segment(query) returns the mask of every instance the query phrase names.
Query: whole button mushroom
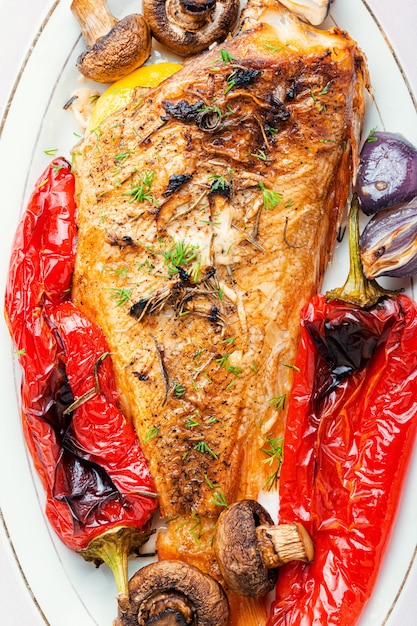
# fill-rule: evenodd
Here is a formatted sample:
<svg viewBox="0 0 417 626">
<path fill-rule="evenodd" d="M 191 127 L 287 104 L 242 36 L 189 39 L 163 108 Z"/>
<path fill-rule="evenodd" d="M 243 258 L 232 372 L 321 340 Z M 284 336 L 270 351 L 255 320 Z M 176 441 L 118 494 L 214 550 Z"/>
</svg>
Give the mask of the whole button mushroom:
<svg viewBox="0 0 417 626">
<path fill-rule="evenodd" d="M 119 603 L 119 614 L 113 626 L 130 626 L 134 624 L 144 626 L 226 626 L 229 621 L 229 606 L 227 598 L 221 586 L 215 579 L 196 568 L 180 561 L 168 560 L 157 562 L 142 568 L 129 580 L 129 601 L 127 605 Z"/>
<path fill-rule="evenodd" d="M 224 510 L 218 519 L 214 541 L 214 549 L 221 573 L 229 589 L 237 594 L 257 598 L 265 595 L 274 588 L 278 575 L 278 568 L 291 561 L 296 560 L 311 562 L 314 556 L 314 549 L 312 541 L 306 529 L 299 523 L 274 525 L 272 518 L 263 506 L 252 500 L 243 500 Z"/>
<path fill-rule="evenodd" d="M 238 0 L 143 0 L 143 9 L 144 15 L 150 26 L 152 34 L 158 41 L 174 52 L 182 56 L 198 53 L 208 48 L 212 43 L 223 41 L 231 31 L 237 22 L 240 4 Z"/>
<path fill-rule="evenodd" d="M 119 21 L 109 11 L 105 0 L 72 0 L 71 9 L 80 26 L 87 48 L 77 59 L 77 68 L 84 76 L 98 82 L 105 83 L 113 82 L 125 76 L 145 63 L 151 52 L 152 40 L 149 25 L 143 16 L 139 14 L 128 15 Z"/>
</svg>

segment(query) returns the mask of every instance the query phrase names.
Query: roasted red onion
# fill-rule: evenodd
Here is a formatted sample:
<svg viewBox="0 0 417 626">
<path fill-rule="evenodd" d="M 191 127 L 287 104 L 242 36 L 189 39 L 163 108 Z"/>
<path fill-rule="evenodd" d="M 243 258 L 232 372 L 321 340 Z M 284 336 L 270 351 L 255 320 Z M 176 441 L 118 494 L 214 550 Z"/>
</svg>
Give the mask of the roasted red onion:
<svg viewBox="0 0 417 626">
<path fill-rule="evenodd" d="M 405 278 L 417 274 L 417 196 L 410 203 L 382 211 L 372 217 L 365 228 L 360 239 L 361 257 L 365 275 L 371 279 L 381 276 L 388 276 Z"/>
<path fill-rule="evenodd" d="M 383 209 L 409 201 L 417 195 L 417 149 L 408 141 L 399 134 L 384 132 L 371 132 L 361 151 L 356 189 L 360 202 L 362 210 L 368 215 L 374 214 Z"/>
</svg>

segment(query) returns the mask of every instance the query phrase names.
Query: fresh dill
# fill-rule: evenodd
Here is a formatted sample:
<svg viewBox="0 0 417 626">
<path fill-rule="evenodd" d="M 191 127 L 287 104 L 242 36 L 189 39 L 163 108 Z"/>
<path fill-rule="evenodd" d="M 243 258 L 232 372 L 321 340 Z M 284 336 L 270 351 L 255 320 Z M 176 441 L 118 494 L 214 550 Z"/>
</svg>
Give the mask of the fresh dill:
<svg viewBox="0 0 417 626">
<path fill-rule="evenodd" d="M 213 174 L 208 177 L 210 182 L 211 181 L 212 181 L 211 186 L 211 191 L 215 191 L 220 190 L 224 191 L 226 189 L 230 186 L 230 181 L 225 177 L 226 176 Z"/>
<path fill-rule="evenodd" d="M 185 424 L 186 429 L 187 428 L 192 428 L 200 425 L 200 423 L 196 418 L 191 415 L 188 415 Z"/>
<path fill-rule="evenodd" d="M 114 270 L 114 274 L 119 277 L 122 278 L 126 278 L 127 276 L 128 271 L 128 267 L 124 267 L 122 268 L 118 268 Z"/>
<path fill-rule="evenodd" d="M 217 358 L 216 361 L 220 366 L 224 368 L 235 377 L 239 377 L 242 374 L 243 370 L 241 367 L 234 365 L 230 364 L 230 353 L 226 353 L 226 354 L 222 356 Z"/>
<path fill-rule="evenodd" d="M 293 370 L 299 373 L 301 371 L 299 367 L 293 364 L 285 364 L 284 362 L 283 366 Z"/>
<path fill-rule="evenodd" d="M 274 53 L 283 49 L 283 46 L 276 46 L 268 44 L 267 45 L 266 43 L 264 47 L 272 53 Z"/>
<path fill-rule="evenodd" d="M 271 490 L 276 484 L 278 479 L 283 457 L 283 437 L 273 437 L 269 434 L 265 439 L 264 445 L 260 450 L 268 456 L 262 462 L 271 466 L 275 466 L 263 485 L 263 489 Z"/>
<path fill-rule="evenodd" d="M 371 129 L 369 133 L 366 141 L 369 143 L 376 142 L 378 141 L 378 137 L 375 134 L 376 130 L 377 132 L 377 127 L 375 127 Z"/>
<path fill-rule="evenodd" d="M 156 426 L 154 426 L 152 427 L 146 431 L 143 441 L 143 443 L 146 443 L 155 438 L 159 433 L 159 428 Z"/>
<path fill-rule="evenodd" d="M 204 473 L 204 479 L 209 488 L 210 489 L 212 490 L 219 487 L 220 486 L 216 484 L 211 481 L 206 473 Z"/>
<path fill-rule="evenodd" d="M 279 396 L 273 397 L 269 400 L 269 404 L 274 408 L 280 410 L 285 408 L 286 396 L 286 394 L 283 394 Z"/>
<path fill-rule="evenodd" d="M 130 150 L 125 150 L 125 151 L 118 154 L 114 157 L 115 160 L 117 164 L 121 164 L 125 162 L 130 156 Z"/>
<path fill-rule="evenodd" d="M 110 288 L 111 293 L 112 291 L 110 298 L 116 300 L 116 302 L 117 306 L 121 306 L 130 300 L 132 292 L 132 289 L 122 288 Z"/>
<path fill-rule="evenodd" d="M 162 250 L 161 253 L 164 259 L 164 263 L 167 267 L 169 276 L 179 273 L 179 267 L 183 267 L 192 264 L 190 275 L 195 282 L 198 282 L 200 269 L 200 262 L 199 245 L 190 244 L 183 241 L 182 240 L 178 241 L 173 240 L 170 246 L 166 250 Z"/>
<path fill-rule="evenodd" d="M 266 157 L 265 151 L 260 149 L 257 153 L 251 152 L 249 152 L 250 156 L 257 158 L 265 162 L 267 161 L 267 155 Z"/>
<path fill-rule="evenodd" d="M 216 505 L 228 508 L 228 503 L 225 494 L 221 491 L 219 491 L 213 494 L 212 502 Z"/>
<path fill-rule="evenodd" d="M 206 105 L 206 106 L 200 108 L 199 111 L 201 113 L 212 112 L 216 113 L 219 117 L 220 118 L 222 117 L 222 113 L 219 107 Z"/>
<path fill-rule="evenodd" d="M 205 441 L 199 441 L 194 447 L 194 449 L 204 454 L 208 454 L 212 456 L 213 459 L 218 459 L 218 457 L 216 453 L 211 449 Z"/>
<path fill-rule="evenodd" d="M 237 60 L 232 54 L 230 54 L 228 50 L 224 49 L 223 48 L 220 52 L 221 58 L 217 60 L 222 62 L 225 64 L 230 63 Z"/>
<path fill-rule="evenodd" d="M 131 196 L 130 202 L 136 202 L 140 203 L 145 201 L 157 205 L 157 201 L 155 197 L 151 192 L 151 188 L 155 177 L 155 171 L 149 170 L 142 174 L 135 172 L 136 175 L 132 176 L 130 191 L 124 193 L 123 195 Z"/>
<path fill-rule="evenodd" d="M 227 85 L 224 91 L 224 93 L 225 95 L 235 87 L 236 83 L 236 81 L 234 77 L 236 74 L 235 69 L 227 78 Z"/>
<path fill-rule="evenodd" d="M 186 391 L 186 387 L 180 383 L 176 381 L 173 381 L 173 394 L 175 398 L 179 399 L 183 397 L 185 395 Z"/>
<path fill-rule="evenodd" d="M 282 194 L 276 191 L 266 188 L 264 182 L 259 182 L 259 186 L 262 192 L 263 201 L 263 205 L 266 210 L 270 210 L 276 207 L 282 202 L 283 198 Z"/>
<path fill-rule="evenodd" d="M 321 91 L 319 91 L 318 95 L 324 95 L 328 93 L 329 91 L 329 87 L 330 83 L 329 81 Z"/>
</svg>

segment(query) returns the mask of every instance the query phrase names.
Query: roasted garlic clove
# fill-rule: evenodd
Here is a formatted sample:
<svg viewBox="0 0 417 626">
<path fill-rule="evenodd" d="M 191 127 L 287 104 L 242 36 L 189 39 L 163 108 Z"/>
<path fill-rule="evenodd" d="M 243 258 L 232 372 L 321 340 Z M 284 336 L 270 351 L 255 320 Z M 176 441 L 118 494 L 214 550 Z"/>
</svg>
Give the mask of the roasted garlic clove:
<svg viewBox="0 0 417 626">
<path fill-rule="evenodd" d="M 405 278 L 417 273 L 417 197 L 407 204 L 382 211 L 374 216 L 368 223 L 363 232 L 360 240 L 361 258 L 365 275 L 370 279 L 380 276 L 388 276 Z"/>
</svg>

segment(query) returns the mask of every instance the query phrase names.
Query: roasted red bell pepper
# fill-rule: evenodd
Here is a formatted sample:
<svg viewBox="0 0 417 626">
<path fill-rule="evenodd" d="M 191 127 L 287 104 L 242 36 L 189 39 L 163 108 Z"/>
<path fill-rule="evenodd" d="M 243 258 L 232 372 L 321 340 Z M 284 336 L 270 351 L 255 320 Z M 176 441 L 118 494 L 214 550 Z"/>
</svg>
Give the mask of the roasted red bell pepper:
<svg viewBox="0 0 417 626">
<path fill-rule="evenodd" d="M 354 626 L 372 592 L 390 535 L 400 500 L 402 487 L 415 441 L 417 422 L 417 304 L 405 295 L 388 295 L 373 281 L 366 281 L 362 274 L 357 249 L 358 227 L 357 202 L 355 198 L 352 204 L 350 223 L 351 270 L 345 287 L 328 294 L 315 296 L 302 312 L 301 335 L 285 436 L 284 457 L 280 479 L 280 522 L 301 521 L 310 533 L 315 544 L 315 558 L 312 564 L 292 563 L 281 569 L 277 585 L 277 598 L 271 609 L 269 626 Z"/>
<path fill-rule="evenodd" d="M 55 159 L 39 180 L 17 230 L 11 258 L 5 301 L 6 319 L 18 354 L 22 370 L 21 388 L 23 429 L 27 444 L 46 493 L 46 514 L 57 534 L 69 548 L 79 551 L 87 560 L 106 561 L 113 570 L 119 592 L 125 594 L 127 587 L 127 554 L 140 546 L 149 534 L 149 523 L 156 506 L 154 485 L 133 428 L 124 418 L 117 406 L 118 396 L 106 341 L 100 329 L 70 302 L 70 289 L 75 257 L 76 235 L 76 210 L 74 198 L 74 179 L 69 163 L 63 159 Z"/>
</svg>

